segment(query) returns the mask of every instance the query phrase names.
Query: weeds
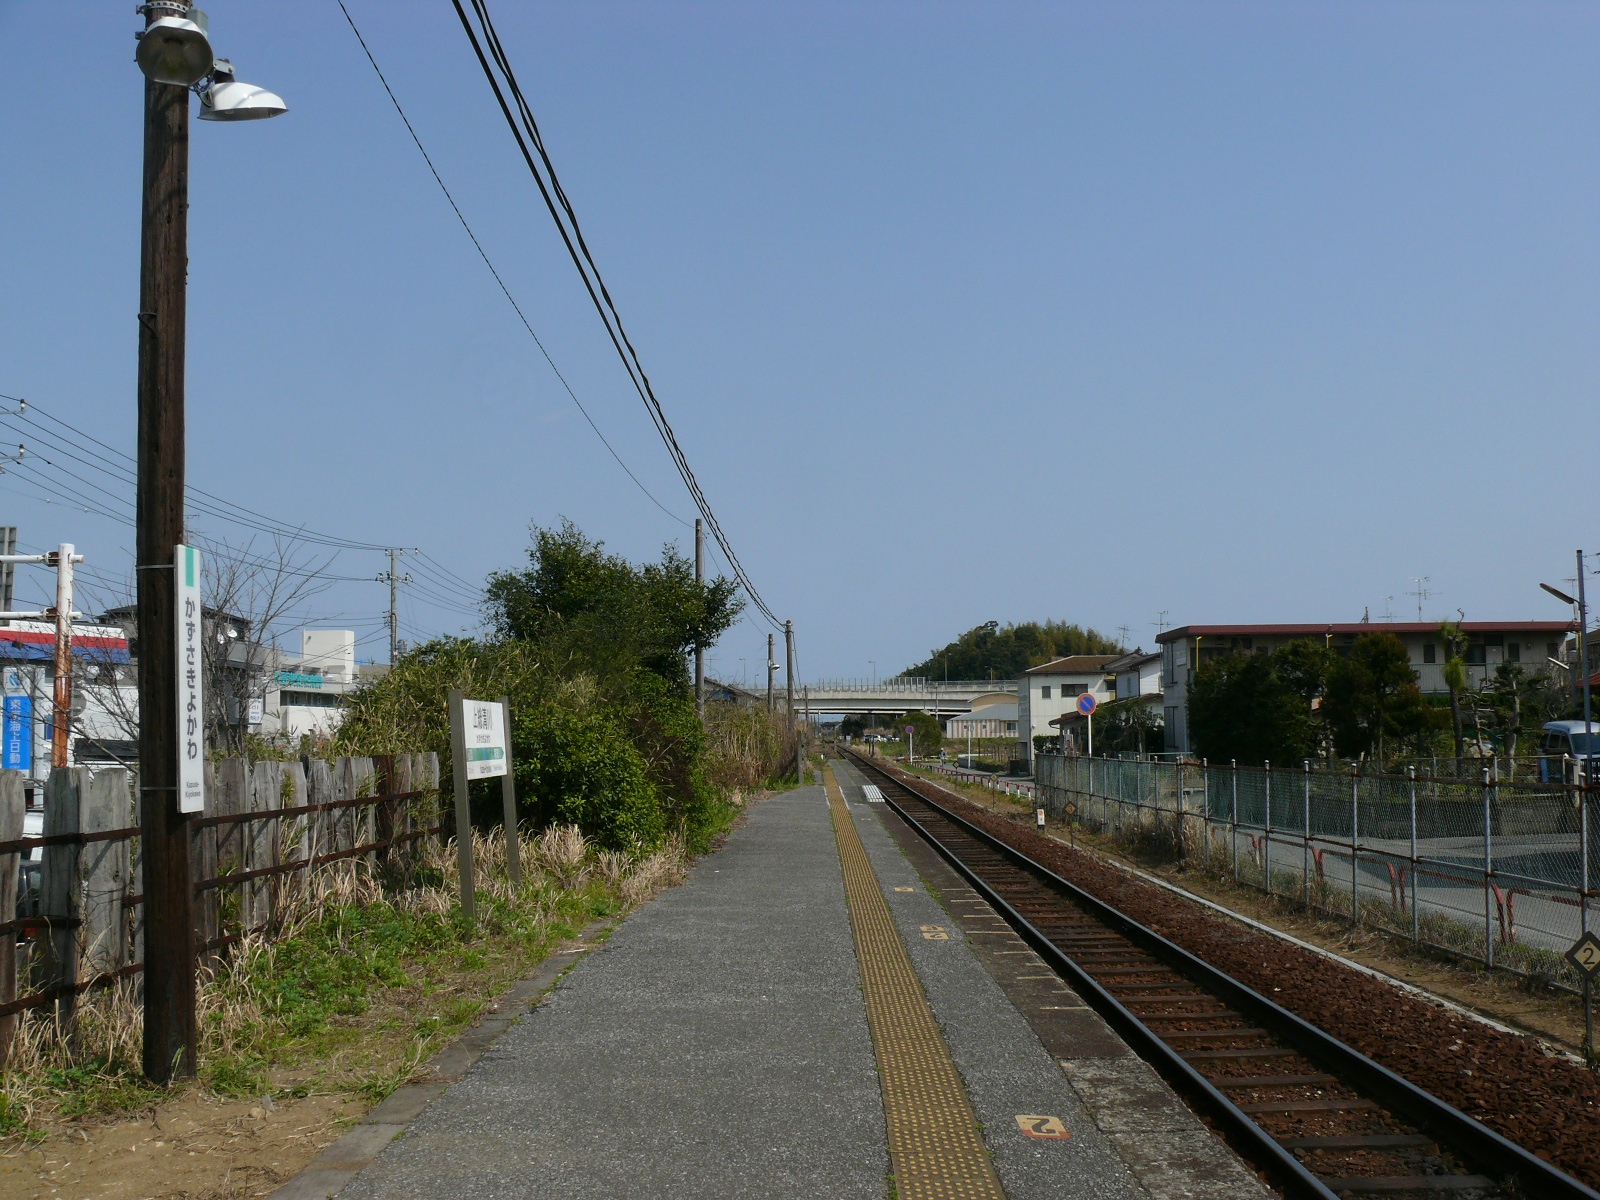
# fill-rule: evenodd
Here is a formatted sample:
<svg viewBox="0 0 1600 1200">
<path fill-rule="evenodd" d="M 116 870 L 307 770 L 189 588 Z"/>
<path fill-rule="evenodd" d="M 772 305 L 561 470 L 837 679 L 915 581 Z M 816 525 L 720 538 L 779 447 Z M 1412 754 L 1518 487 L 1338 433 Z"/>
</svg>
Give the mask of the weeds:
<svg viewBox="0 0 1600 1200">
<path fill-rule="evenodd" d="M 343 1054 L 355 1063 L 335 1085 L 375 1103 L 406 1081 L 444 1040 L 473 1021 L 484 1004 L 479 994 L 454 994 L 464 973 L 515 974 L 596 917 L 625 912 L 682 877 L 686 859 L 681 841 L 639 858 L 595 850 L 573 825 L 522 838 L 523 879 L 510 883 L 503 834 L 474 835 L 479 921 L 471 941 L 464 941 L 454 844 L 422 843 L 406 891 L 387 891 L 365 863 L 343 861 L 286 885 L 277 907 L 278 927 L 270 934 L 246 934 L 227 958 L 201 978 L 198 999 L 201 1042 L 199 1077 L 208 1091 L 226 1098 L 267 1092 L 274 1071 L 304 1068 L 325 1072 Z M 0 1138 L 35 1139 L 53 1122 L 135 1111 L 170 1098 L 170 1093 L 145 1082 L 140 1067 L 143 1016 L 133 980 L 85 997 L 69 1020 L 41 1010 L 20 1018 L 10 1058 L 0 1080 Z M 363 1029 L 363 1019 L 377 1006 L 398 1010 L 402 1044 L 371 1061 L 375 1029 Z"/>
</svg>

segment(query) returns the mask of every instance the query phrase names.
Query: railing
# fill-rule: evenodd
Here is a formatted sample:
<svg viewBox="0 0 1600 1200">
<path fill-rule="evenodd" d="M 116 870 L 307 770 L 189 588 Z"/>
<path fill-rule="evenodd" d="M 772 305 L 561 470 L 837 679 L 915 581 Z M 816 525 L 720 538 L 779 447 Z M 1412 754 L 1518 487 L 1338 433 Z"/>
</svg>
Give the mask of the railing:
<svg viewBox="0 0 1600 1200">
<path fill-rule="evenodd" d="M 992 680 L 942 681 L 916 677 L 887 677 L 875 681 L 868 679 L 841 679 L 809 681 L 807 685 L 813 693 L 823 692 L 829 694 L 859 693 L 868 694 L 899 692 L 924 693 L 930 695 L 986 691 L 1015 693 L 1018 687 L 1015 679 Z"/>
<path fill-rule="evenodd" d="M 314 867 L 360 859 L 374 869 L 404 872 L 415 841 L 440 833 L 436 815 L 438 758 L 432 753 L 286 762 L 229 760 L 207 765 L 204 811 L 189 821 L 196 953 L 204 963 L 248 934 L 273 929 L 290 886 L 308 881 Z M 54 771 L 46 787 L 43 837 L 21 837 L 25 803 L 22 771 L 0 771 L 0 895 L 18 896 L 16 918 L 0 924 L 0 1067 L 8 1054 L 18 1013 L 51 1005 L 65 1017 L 83 992 L 136 975 L 143 970 L 144 917 L 136 794 L 124 769 Z M 43 850 L 38 864 L 26 860 L 35 848 Z"/>
<path fill-rule="evenodd" d="M 1033 800 L 1038 793 L 1037 785 L 1031 780 L 1012 778 L 964 768 L 954 767 L 942 763 L 926 765 L 933 773 L 961 783 L 985 789 L 1000 794 Z"/>
<path fill-rule="evenodd" d="M 1323 913 L 1387 930 L 1413 941 L 1576 991 L 1582 982 L 1562 955 L 1589 927 L 1593 901 L 1600 789 L 1564 783 L 1536 784 L 1498 780 L 1486 768 L 1476 780 L 1419 775 L 1229 766 L 1038 754 L 1035 776 L 1047 812 L 1181 858 Z"/>
</svg>

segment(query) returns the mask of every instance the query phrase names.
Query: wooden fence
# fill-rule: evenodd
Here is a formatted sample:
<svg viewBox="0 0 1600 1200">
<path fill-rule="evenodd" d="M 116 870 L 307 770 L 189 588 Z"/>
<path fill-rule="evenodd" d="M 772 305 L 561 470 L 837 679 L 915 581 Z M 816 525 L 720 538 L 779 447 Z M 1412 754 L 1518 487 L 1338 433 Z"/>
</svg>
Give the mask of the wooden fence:
<svg viewBox="0 0 1600 1200">
<path fill-rule="evenodd" d="M 191 820 L 196 955 L 209 963 L 247 933 L 272 929 L 289 888 L 322 865 L 359 859 L 369 868 L 403 877 L 414 859 L 417 840 L 438 834 L 438 755 L 417 753 L 327 760 L 267 761 L 225 760 L 207 765 L 205 810 Z M 0 924 L 0 1066 L 9 1053 L 18 1013 L 50 1005 L 67 1014 L 82 992 L 140 973 L 143 959 L 143 904 L 137 792 L 126 770 L 79 768 L 55 770 L 45 789 L 43 837 L 23 837 L 24 777 L 19 771 L 0 771 L 0 897 L 19 896 L 19 873 L 33 848 L 42 848 L 36 891 L 24 886 L 14 918 Z"/>
</svg>

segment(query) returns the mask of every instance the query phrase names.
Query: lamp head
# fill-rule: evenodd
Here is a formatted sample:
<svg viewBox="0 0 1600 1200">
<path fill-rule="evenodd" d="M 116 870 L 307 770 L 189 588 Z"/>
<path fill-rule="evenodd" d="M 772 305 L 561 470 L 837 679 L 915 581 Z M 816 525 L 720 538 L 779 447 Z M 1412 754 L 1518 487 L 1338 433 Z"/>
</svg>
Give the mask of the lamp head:
<svg viewBox="0 0 1600 1200">
<path fill-rule="evenodd" d="M 205 82 L 197 89 L 201 100 L 201 107 L 198 115 L 201 120 L 233 121 L 263 119 L 283 114 L 288 110 L 285 102 L 277 95 L 257 86 L 237 81 L 230 60 L 216 58 L 210 80 Z"/>
<path fill-rule="evenodd" d="M 213 69 L 214 55 L 206 33 L 206 18 L 199 10 L 189 10 L 184 16 L 158 16 L 139 34 L 136 61 L 143 74 L 153 82 L 189 87 L 206 77 Z"/>
</svg>

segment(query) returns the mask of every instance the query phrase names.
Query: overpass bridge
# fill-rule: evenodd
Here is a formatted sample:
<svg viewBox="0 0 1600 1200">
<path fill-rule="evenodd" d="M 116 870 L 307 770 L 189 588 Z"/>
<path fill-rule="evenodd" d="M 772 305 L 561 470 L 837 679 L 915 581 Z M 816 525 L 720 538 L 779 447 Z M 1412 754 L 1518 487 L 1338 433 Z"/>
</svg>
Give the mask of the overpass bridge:
<svg viewBox="0 0 1600 1200">
<path fill-rule="evenodd" d="M 812 714 L 866 715 L 900 713 L 918 710 L 944 717 L 970 712 L 987 704 L 1015 700 L 1017 696 L 1016 680 L 950 681 L 897 677 L 877 680 L 842 679 L 813 681 L 806 685 L 804 695 Z M 796 695 L 797 705 L 803 697 Z"/>
</svg>

